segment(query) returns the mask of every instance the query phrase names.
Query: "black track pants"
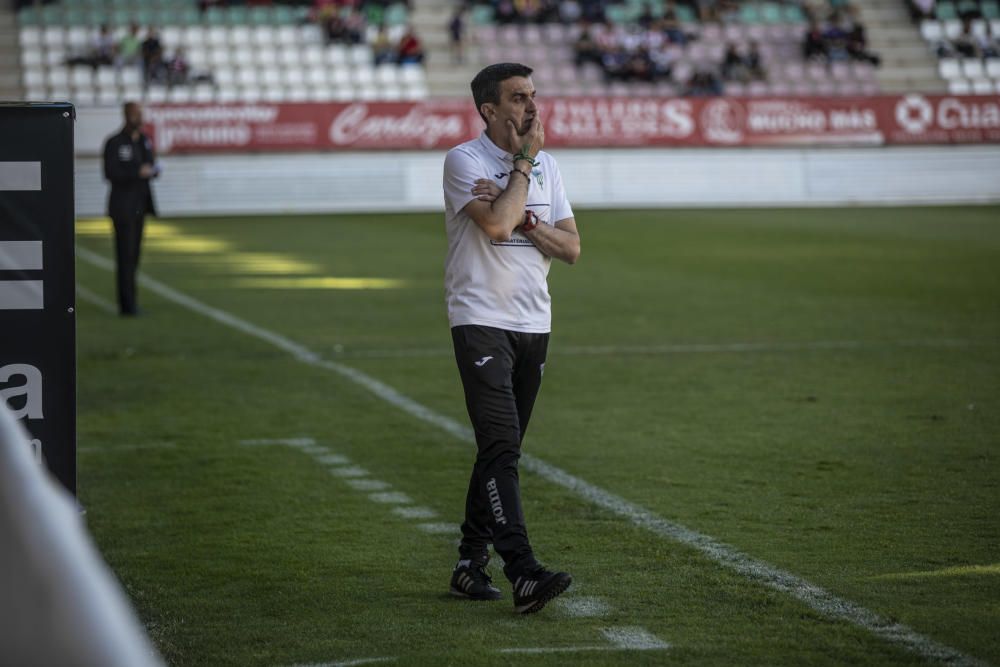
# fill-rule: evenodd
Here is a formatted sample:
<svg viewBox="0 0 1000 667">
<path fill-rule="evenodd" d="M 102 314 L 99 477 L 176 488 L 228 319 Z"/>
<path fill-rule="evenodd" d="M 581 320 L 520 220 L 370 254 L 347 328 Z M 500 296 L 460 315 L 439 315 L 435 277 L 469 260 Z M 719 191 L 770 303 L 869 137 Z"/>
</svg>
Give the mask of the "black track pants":
<svg viewBox="0 0 1000 667">
<path fill-rule="evenodd" d="M 136 275 L 139 263 L 140 249 L 144 224 L 144 216 L 136 216 L 128 219 L 112 218 L 115 235 L 116 267 L 118 300 L 120 312 L 124 314 L 135 314 L 137 310 Z"/>
<path fill-rule="evenodd" d="M 521 445 L 541 382 L 549 335 L 514 332 L 491 327 L 469 325 L 452 328 L 452 334 L 456 358 L 465 393 L 467 409 L 475 432 L 478 451 L 468 488 L 460 554 L 462 559 L 485 560 L 490 541 L 506 563 L 505 571 L 508 576 L 536 565 L 528 537 L 520 498 L 518 468 Z"/>
</svg>

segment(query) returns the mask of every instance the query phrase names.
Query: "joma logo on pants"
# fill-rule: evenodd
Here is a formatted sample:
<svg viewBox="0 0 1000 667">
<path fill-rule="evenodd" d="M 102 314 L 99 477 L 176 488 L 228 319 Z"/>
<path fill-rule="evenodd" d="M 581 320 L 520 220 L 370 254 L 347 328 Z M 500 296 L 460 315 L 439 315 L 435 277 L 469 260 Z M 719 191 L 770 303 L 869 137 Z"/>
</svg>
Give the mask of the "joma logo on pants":
<svg viewBox="0 0 1000 667">
<path fill-rule="evenodd" d="M 495 478 L 490 478 L 486 486 L 488 492 L 488 496 L 496 522 L 505 526 L 507 522 L 501 502 Z"/>
</svg>

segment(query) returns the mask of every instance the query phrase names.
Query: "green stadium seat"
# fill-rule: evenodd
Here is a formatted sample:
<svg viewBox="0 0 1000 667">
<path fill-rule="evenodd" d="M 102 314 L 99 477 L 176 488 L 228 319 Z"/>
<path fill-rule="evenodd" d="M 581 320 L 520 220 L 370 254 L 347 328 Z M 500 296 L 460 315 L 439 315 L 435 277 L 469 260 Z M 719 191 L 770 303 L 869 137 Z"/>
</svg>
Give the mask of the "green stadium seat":
<svg viewBox="0 0 1000 667">
<path fill-rule="evenodd" d="M 229 25 L 245 25 L 249 23 L 250 19 L 249 12 L 245 6 L 232 6 L 224 13 L 225 17 L 225 22 Z"/>
<path fill-rule="evenodd" d="M 494 8 L 490 5 L 480 4 L 472 7 L 471 14 L 471 22 L 475 25 L 490 25 L 494 23 Z"/>
<path fill-rule="evenodd" d="M 41 22 L 41 18 L 35 7 L 29 6 L 21 9 L 17 14 L 17 18 L 20 25 L 27 26 L 37 25 Z"/>
<path fill-rule="evenodd" d="M 794 4 L 789 4 L 784 7 L 784 18 L 785 22 L 796 24 L 808 23 L 808 18 L 800 5 Z"/>
<path fill-rule="evenodd" d="M 297 22 L 294 10 L 286 5 L 276 5 L 274 8 L 274 14 L 273 19 L 276 24 L 281 25 L 292 25 Z"/>
<path fill-rule="evenodd" d="M 771 24 L 782 23 L 784 19 L 782 8 L 780 5 L 773 3 L 765 3 L 761 5 L 760 12 L 763 22 Z"/>
<path fill-rule="evenodd" d="M 44 5 L 40 11 L 40 18 L 41 22 L 47 25 L 61 25 L 63 17 L 63 10 L 60 6 L 52 5 Z"/>
<path fill-rule="evenodd" d="M 254 6 L 249 9 L 248 14 L 248 21 L 245 21 L 252 25 L 271 25 L 275 23 L 273 14 L 270 8 L 262 6 Z"/>
<path fill-rule="evenodd" d="M 680 23 L 698 23 L 698 17 L 692 7 L 685 4 L 675 6 L 675 13 L 677 18 Z"/>
<path fill-rule="evenodd" d="M 1000 19 L 1000 5 L 996 2 L 987 2 L 985 1 L 981 3 L 981 11 L 985 19 Z"/>
<path fill-rule="evenodd" d="M 172 12 L 174 19 L 168 22 L 187 26 L 200 24 L 202 19 L 200 12 L 195 8 L 189 7 L 179 11 Z"/>
<path fill-rule="evenodd" d="M 218 7 L 208 7 L 202 15 L 204 22 L 208 25 L 226 25 L 226 13 Z"/>
<path fill-rule="evenodd" d="M 741 22 L 746 24 L 759 23 L 762 21 L 761 11 L 759 7 L 755 4 L 749 2 L 740 6 L 739 16 Z"/>
<path fill-rule="evenodd" d="M 386 10 L 384 18 L 385 23 L 387 26 L 404 25 L 408 22 L 408 12 L 406 6 L 401 3 L 397 3 L 389 6 Z"/>
<path fill-rule="evenodd" d="M 935 13 L 937 19 L 942 21 L 947 20 L 953 20 L 958 18 L 958 14 L 955 5 L 949 1 L 937 2 Z"/>
</svg>

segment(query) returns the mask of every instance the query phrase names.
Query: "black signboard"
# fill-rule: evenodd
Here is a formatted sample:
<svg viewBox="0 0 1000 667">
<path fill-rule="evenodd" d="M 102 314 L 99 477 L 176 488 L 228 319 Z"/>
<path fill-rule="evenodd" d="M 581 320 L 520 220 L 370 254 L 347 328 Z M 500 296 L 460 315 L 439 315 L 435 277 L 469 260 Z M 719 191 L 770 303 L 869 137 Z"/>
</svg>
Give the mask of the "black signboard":
<svg viewBox="0 0 1000 667">
<path fill-rule="evenodd" d="M 0 103 L 0 401 L 4 401 L 30 433 L 35 454 L 71 493 L 76 493 L 75 310 L 74 230 L 74 108 L 69 103 Z"/>
</svg>

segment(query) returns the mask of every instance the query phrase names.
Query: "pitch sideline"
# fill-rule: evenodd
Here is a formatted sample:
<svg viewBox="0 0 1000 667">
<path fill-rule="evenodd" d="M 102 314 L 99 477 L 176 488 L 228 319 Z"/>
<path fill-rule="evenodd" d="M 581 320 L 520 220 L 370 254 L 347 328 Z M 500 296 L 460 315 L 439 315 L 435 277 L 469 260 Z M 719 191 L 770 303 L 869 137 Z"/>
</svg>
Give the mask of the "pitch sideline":
<svg viewBox="0 0 1000 667">
<path fill-rule="evenodd" d="M 663 518 L 617 495 L 610 493 L 532 455 L 522 454 L 521 463 L 524 468 L 598 506 L 660 536 L 696 549 L 713 561 L 755 582 L 787 594 L 828 618 L 845 621 L 870 632 L 881 639 L 906 649 L 926 659 L 957 665 L 984 665 L 981 661 L 923 635 L 900 623 L 894 622 L 852 602 L 838 597 L 802 578 L 755 559 L 710 537 Z M 433 411 L 366 373 L 340 363 L 326 360 L 308 348 L 281 335 L 253 324 L 232 314 L 205 304 L 140 272 L 139 282 L 149 290 L 168 300 L 288 352 L 299 361 L 332 371 L 369 390 L 379 398 L 421 420 L 434 425 L 466 442 L 474 441 L 472 429 Z M 77 247 L 77 256 L 92 265 L 108 271 L 115 270 L 112 261 L 85 248 Z"/>
</svg>

